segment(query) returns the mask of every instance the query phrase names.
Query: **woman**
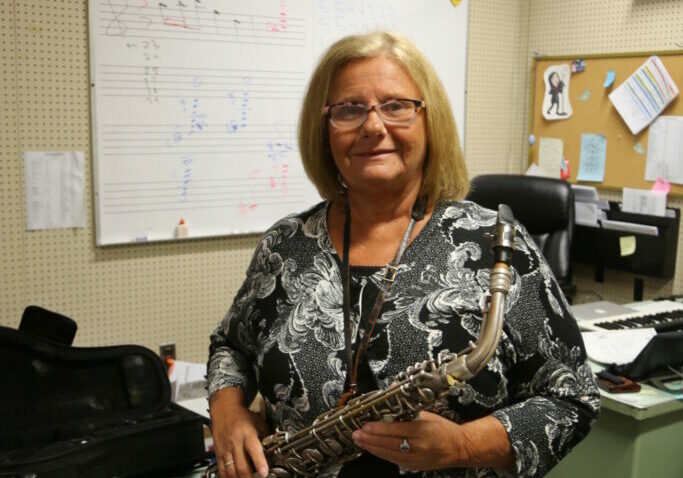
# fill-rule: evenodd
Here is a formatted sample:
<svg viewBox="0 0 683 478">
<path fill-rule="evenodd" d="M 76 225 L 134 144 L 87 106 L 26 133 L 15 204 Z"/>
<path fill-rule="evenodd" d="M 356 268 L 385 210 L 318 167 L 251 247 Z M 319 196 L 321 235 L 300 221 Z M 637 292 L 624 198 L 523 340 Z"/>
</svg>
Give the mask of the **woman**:
<svg viewBox="0 0 683 478">
<path fill-rule="evenodd" d="M 344 393 L 388 387 L 397 373 L 442 351 L 458 352 L 477 337 L 481 317 L 480 300 L 486 292 L 492 259 L 485 233 L 495 224 L 495 213 L 462 199 L 468 190 L 468 180 L 456 128 L 443 86 L 425 57 L 410 42 L 394 34 L 381 32 L 344 38 L 330 48 L 313 74 L 304 103 L 299 126 L 299 146 L 306 171 L 326 201 L 303 213 L 283 219 L 266 232 L 258 246 L 244 282 L 224 320 L 212 334 L 208 376 L 213 435 L 221 477 L 250 477 L 253 470 L 265 477 L 268 469 L 259 439 L 275 428 L 292 432 L 306 427 L 321 413 L 335 406 Z M 542 476 L 586 434 L 599 409 L 599 398 L 576 324 L 557 284 L 529 235 L 519 225 L 512 265 L 513 282 L 507 299 L 504 332 L 496 354 L 483 371 L 437 404 L 439 413 L 423 412 L 415 422 L 368 424 L 352 434 L 356 445 L 367 452 L 362 458 L 331 470 L 323 476 L 397 476 L 399 468 L 420 471 L 415 476 L 496 476 L 510 472 L 523 476 Z M 405 235 L 408 243 L 373 331 L 369 333 L 368 318 L 387 264 L 393 261 Z M 267 424 L 246 408 L 258 390 L 265 400 Z M 370 337 L 354 378 L 353 358 L 365 334 Z M 350 278 L 347 291 L 342 280 L 348 267 Z"/>
</svg>

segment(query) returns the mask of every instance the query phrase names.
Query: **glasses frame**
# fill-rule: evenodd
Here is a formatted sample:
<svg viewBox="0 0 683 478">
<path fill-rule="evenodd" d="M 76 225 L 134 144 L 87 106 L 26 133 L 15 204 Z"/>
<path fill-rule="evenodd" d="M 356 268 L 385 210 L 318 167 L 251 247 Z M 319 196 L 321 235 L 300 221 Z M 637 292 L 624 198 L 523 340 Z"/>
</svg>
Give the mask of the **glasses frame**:
<svg viewBox="0 0 683 478">
<path fill-rule="evenodd" d="M 367 121 L 370 111 L 375 111 L 385 124 L 396 125 L 411 125 L 417 118 L 417 114 L 420 108 L 427 108 L 424 100 L 405 98 L 391 98 L 389 100 L 371 105 L 365 105 L 361 103 L 345 102 L 328 105 L 323 108 L 323 114 L 334 127 L 341 130 L 349 130 L 357 128 L 361 126 Z M 334 122 L 331 115 L 331 109 L 339 106 L 362 106 L 364 109 L 364 115 L 359 123 L 353 126 L 341 126 Z M 414 106 L 414 116 L 408 121 L 398 121 L 385 117 L 380 108 L 398 101 L 405 102 L 411 102 Z"/>
</svg>

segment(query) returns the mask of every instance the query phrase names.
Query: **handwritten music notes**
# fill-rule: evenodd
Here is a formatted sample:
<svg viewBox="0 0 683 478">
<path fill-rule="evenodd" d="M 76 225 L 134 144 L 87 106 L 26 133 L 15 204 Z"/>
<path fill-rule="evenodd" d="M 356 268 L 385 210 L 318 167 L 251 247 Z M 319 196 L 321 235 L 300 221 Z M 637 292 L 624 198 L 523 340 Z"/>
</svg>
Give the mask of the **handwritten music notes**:
<svg viewBox="0 0 683 478">
<path fill-rule="evenodd" d="M 313 55 L 308 47 L 311 22 L 307 2 L 298 1 L 231 3 L 216 1 L 182 0 L 167 1 L 91 0 L 93 58 L 96 185 L 98 232 L 98 244 L 173 239 L 174 227 L 182 216 L 189 223 L 192 237 L 263 231 L 280 217 L 316 203 L 319 199 L 300 165 L 296 143 L 295 123 Z"/>
<path fill-rule="evenodd" d="M 93 162 L 98 245 L 173 239 L 180 218 L 187 222 L 190 238 L 261 232 L 285 215 L 301 211 L 321 200 L 301 166 L 296 137 L 297 120 L 306 84 L 319 53 L 343 34 L 380 28 L 416 28 L 414 38 L 419 41 L 421 36 L 439 34 L 439 41 L 423 40 L 444 58 L 434 62 L 449 66 L 442 76 L 445 84 L 463 86 L 451 95 L 464 105 L 467 6 L 432 8 L 413 0 L 366 0 L 343 5 L 332 0 L 267 0 L 255 2 L 229 2 L 218 0 L 89 0 L 93 127 Z M 454 51 L 444 52 L 443 44 L 462 45 L 462 62 L 454 60 Z M 442 40 L 443 31 L 462 32 L 463 38 Z M 430 19 L 449 22 L 450 28 L 438 29 Z M 462 75 L 462 81 L 453 81 L 453 74 Z M 431 25 L 421 31 L 419 25 Z"/>
</svg>

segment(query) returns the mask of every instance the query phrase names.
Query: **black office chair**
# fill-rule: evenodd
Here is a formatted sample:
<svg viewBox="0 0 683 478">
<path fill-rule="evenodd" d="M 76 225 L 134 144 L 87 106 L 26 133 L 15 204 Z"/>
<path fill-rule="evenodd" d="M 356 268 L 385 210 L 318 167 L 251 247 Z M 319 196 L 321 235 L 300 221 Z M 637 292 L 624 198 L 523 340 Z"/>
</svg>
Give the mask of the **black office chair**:
<svg viewBox="0 0 683 478">
<path fill-rule="evenodd" d="M 489 174 L 475 177 L 471 182 L 471 191 L 466 198 L 487 208 L 496 210 L 499 203 L 504 203 L 510 206 L 515 217 L 527 229 L 542 252 L 570 304 L 576 292 L 576 287 L 571 281 L 570 255 L 574 224 L 574 199 L 570 184 L 562 180 L 544 177 L 517 175 Z"/>
</svg>

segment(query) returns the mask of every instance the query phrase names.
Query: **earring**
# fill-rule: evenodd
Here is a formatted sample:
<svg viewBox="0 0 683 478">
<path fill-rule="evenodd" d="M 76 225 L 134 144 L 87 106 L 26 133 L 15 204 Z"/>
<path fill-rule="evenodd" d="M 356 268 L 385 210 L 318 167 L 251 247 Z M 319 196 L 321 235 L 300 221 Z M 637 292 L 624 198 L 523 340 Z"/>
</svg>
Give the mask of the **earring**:
<svg viewBox="0 0 683 478">
<path fill-rule="evenodd" d="M 342 196 L 346 195 L 347 191 L 347 185 L 339 172 L 337 172 L 337 180 L 341 187 L 341 188 L 339 192 Z"/>
</svg>

